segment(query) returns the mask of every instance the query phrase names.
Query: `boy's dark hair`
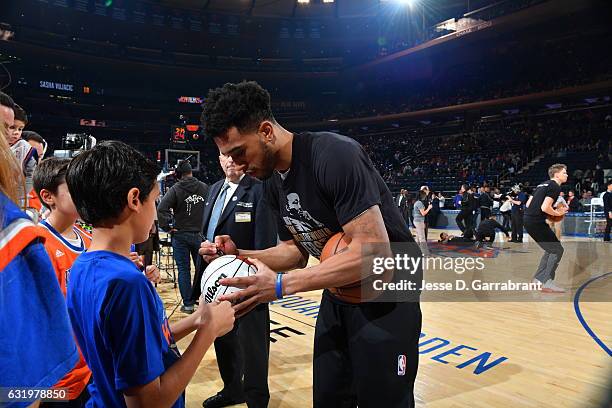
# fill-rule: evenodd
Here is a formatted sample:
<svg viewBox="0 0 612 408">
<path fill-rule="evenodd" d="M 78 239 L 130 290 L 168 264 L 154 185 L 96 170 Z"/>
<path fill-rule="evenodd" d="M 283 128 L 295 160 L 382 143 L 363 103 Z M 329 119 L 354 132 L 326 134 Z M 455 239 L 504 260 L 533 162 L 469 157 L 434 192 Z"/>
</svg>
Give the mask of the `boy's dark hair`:
<svg viewBox="0 0 612 408">
<path fill-rule="evenodd" d="M 44 203 L 40 194 L 41 190 L 45 189 L 54 194 L 57 192 L 59 185 L 65 182 L 67 170 L 71 160 L 71 159 L 51 157 L 40 162 L 37 166 L 33 174 L 33 186 L 36 193 L 40 200 Z"/>
<path fill-rule="evenodd" d="M 0 105 L 8 107 L 14 110 L 15 108 L 15 103 L 11 97 L 7 94 L 3 92 L 0 91 Z"/>
<path fill-rule="evenodd" d="M 81 153 L 72 160 L 66 178 L 69 190 L 76 208 L 82 220 L 96 227 L 105 221 L 117 218 L 123 210 L 127 204 L 127 193 L 132 188 L 138 188 L 140 192 L 139 198 L 141 202 L 145 201 L 154 187 L 159 170 L 157 165 L 132 147 L 120 141 L 104 141 L 92 148 Z"/>
<path fill-rule="evenodd" d="M 231 128 L 235 126 L 241 134 L 256 130 L 260 123 L 265 120 L 275 121 L 271 109 L 270 94 L 255 81 L 244 81 L 237 84 L 227 83 L 222 87 L 210 90 L 203 106 L 203 111 L 201 117 L 201 125 L 207 135 L 214 138 L 222 136 Z"/>
<path fill-rule="evenodd" d="M 28 119 L 26 111 L 20 106 L 17 104 L 15 104 L 13 109 L 14 111 L 14 119 L 17 120 L 24 122 L 26 124 L 28 123 Z"/>
<path fill-rule="evenodd" d="M 34 131 L 23 131 L 22 135 L 22 139 L 28 141 L 32 140 L 41 143 L 45 146 L 47 145 L 46 141 L 42 137 L 41 135 Z"/>
</svg>

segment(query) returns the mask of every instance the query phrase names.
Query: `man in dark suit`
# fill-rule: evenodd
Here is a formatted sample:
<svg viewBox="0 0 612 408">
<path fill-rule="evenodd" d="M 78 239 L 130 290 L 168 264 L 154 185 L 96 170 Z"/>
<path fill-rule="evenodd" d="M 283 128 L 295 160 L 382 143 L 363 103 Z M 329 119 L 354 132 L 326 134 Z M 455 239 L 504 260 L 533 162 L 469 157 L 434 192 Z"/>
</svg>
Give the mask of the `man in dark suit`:
<svg viewBox="0 0 612 408">
<path fill-rule="evenodd" d="M 204 401 L 203 406 L 207 408 L 217 408 L 246 402 L 248 407 L 267 407 L 269 399 L 268 379 L 269 337 L 269 315 L 268 304 L 261 304 L 237 321 L 233 330 L 215 341 L 215 348 L 219 369 L 224 385 L 222 390 Z M 277 244 L 276 224 L 272 213 L 262 199 L 263 193 L 262 182 L 236 169 L 231 157 L 221 155 L 219 159 L 226 177 L 212 186 L 204 208 L 202 234 L 209 242 L 215 242 L 215 237 L 228 234 L 240 248 L 255 249 L 265 249 Z M 200 284 L 203 272 L 207 265 L 201 258 L 194 284 L 194 300 L 200 296 Z"/>
<path fill-rule="evenodd" d="M 408 207 L 408 194 L 407 190 L 403 189 L 401 189 L 400 193 L 396 199 L 396 202 L 405 221 L 408 222 L 408 215 L 407 211 Z"/>
<path fill-rule="evenodd" d="M 604 213 L 606 221 L 606 226 L 604 236 L 604 241 L 610 242 L 610 232 L 612 228 L 612 179 L 607 184 L 607 189 L 603 196 L 604 209 Z"/>
</svg>

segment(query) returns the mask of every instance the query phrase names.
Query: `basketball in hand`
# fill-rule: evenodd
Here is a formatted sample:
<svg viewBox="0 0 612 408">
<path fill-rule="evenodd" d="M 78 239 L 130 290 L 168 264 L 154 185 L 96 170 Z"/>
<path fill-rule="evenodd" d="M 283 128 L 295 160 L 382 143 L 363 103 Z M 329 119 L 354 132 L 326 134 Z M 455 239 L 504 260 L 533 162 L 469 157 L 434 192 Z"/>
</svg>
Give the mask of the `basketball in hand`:
<svg viewBox="0 0 612 408">
<path fill-rule="evenodd" d="M 336 254 L 340 253 L 347 249 L 350 242 L 344 232 L 339 232 L 331 237 L 327 242 L 321 253 L 320 260 L 322 262 Z M 361 282 L 359 281 L 354 283 L 340 287 L 329 288 L 330 293 L 335 297 L 343 301 L 350 303 L 361 303 Z"/>
</svg>

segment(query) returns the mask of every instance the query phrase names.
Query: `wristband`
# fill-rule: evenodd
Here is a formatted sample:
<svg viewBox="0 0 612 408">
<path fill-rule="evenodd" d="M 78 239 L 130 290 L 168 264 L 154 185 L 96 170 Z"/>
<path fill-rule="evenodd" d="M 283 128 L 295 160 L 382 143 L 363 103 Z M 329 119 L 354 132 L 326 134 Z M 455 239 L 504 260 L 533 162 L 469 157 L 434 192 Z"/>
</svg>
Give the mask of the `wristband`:
<svg viewBox="0 0 612 408">
<path fill-rule="evenodd" d="M 278 273 L 277 275 L 275 289 L 277 299 L 283 299 L 282 282 L 282 273 Z"/>
</svg>

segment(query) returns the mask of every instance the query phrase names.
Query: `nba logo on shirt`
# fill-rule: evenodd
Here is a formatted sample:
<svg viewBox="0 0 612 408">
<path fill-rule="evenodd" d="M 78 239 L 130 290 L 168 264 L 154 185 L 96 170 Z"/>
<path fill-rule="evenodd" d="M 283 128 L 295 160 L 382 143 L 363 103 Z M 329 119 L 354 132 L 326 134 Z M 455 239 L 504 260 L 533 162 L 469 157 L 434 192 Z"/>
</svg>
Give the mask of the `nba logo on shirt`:
<svg viewBox="0 0 612 408">
<path fill-rule="evenodd" d="M 400 376 L 404 376 L 406 372 L 406 356 L 404 355 L 399 355 L 398 357 L 397 370 L 397 375 Z"/>
</svg>

